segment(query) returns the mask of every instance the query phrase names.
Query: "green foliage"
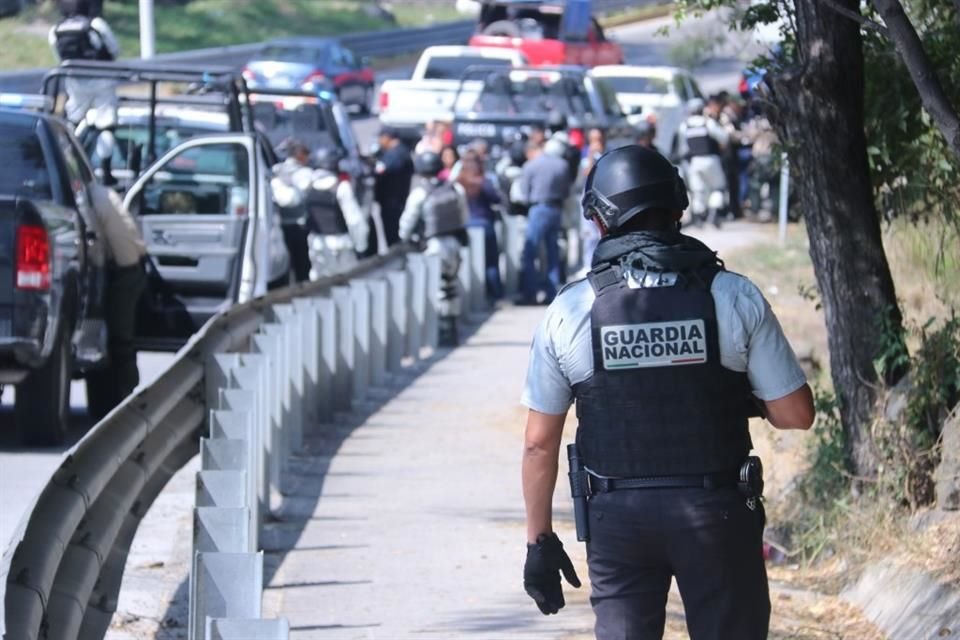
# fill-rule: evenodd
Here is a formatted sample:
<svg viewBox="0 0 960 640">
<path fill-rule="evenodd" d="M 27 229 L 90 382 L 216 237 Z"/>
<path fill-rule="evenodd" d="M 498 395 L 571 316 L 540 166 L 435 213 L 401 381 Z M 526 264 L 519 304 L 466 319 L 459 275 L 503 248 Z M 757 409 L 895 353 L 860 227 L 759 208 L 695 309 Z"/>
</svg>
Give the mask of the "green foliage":
<svg viewBox="0 0 960 640">
<path fill-rule="evenodd" d="M 807 454 L 810 466 L 806 474 L 802 477 L 798 486 L 801 495 L 806 503 L 819 508 L 828 507 L 849 492 L 850 463 L 847 451 L 846 435 L 841 423 L 839 405 L 835 395 L 818 387 L 814 394 L 814 399 L 817 417 L 812 436 L 808 442 Z"/>
<path fill-rule="evenodd" d="M 678 40 L 671 45 L 667 53 L 667 59 L 671 65 L 691 70 L 701 65 L 710 59 L 726 39 L 723 33 L 708 33 L 690 36 Z"/>
</svg>

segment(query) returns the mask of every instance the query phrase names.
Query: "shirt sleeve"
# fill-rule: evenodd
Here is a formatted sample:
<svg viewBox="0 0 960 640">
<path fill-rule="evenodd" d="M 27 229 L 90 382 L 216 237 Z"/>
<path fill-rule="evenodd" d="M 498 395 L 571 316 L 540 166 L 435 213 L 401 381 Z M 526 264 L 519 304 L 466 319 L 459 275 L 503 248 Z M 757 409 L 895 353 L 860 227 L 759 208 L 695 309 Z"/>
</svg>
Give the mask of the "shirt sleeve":
<svg viewBox="0 0 960 640">
<path fill-rule="evenodd" d="M 735 331 L 736 349 L 745 353 L 747 372 L 754 394 L 762 400 L 769 401 L 781 398 L 800 388 L 806 381 L 805 375 L 772 309 L 757 287 L 742 277 L 734 303 L 734 311 L 740 322 L 742 333 Z"/>
<path fill-rule="evenodd" d="M 426 198 L 426 191 L 419 187 L 411 191 L 407 199 L 404 210 L 399 220 L 399 238 L 404 241 L 409 241 L 421 217 L 422 204 Z"/>
<path fill-rule="evenodd" d="M 554 315 L 548 311 L 535 334 L 531 349 L 525 385 L 521 398 L 521 403 L 532 410 L 551 415 L 565 415 L 574 400 L 572 386 L 563 372 L 558 358 L 553 336 Z"/>
<path fill-rule="evenodd" d="M 91 26 L 100 36 L 105 47 L 114 58 L 120 57 L 120 49 L 118 41 L 108 23 L 101 18 L 97 17 L 91 21 Z"/>
<path fill-rule="evenodd" d="M 347 181 L 342 181 L 337 185 L 336 196 L 348 228 L 348 232 L 354 245 L 354 249 L 360 253 L 367 251 L 369 239 L 369 222 L 365 217 L 357 201 L 351 184 Z"/>
</svg>

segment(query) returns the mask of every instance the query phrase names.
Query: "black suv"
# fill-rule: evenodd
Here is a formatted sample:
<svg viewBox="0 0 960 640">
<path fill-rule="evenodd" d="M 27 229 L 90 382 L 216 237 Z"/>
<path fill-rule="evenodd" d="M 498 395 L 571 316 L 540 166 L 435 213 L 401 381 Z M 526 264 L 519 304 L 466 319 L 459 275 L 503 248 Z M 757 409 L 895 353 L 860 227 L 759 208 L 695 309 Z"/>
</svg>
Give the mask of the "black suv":
<svg viewBox="0 0 960 640">
<path fill-rule="evenodd" d="M 105 280 L 106 252 L 87 191 L 95 176 L 79 144 L 63 122 L 49 115 L 0 108 L 0 235 L 0 385 L 16 384 L 15 422 L 22 442 L 31 445 L 50 445 L 62 442 L 68 426 L 70 380 L 106 359 L 106 332 L 102 308 Z"/>
</svg>

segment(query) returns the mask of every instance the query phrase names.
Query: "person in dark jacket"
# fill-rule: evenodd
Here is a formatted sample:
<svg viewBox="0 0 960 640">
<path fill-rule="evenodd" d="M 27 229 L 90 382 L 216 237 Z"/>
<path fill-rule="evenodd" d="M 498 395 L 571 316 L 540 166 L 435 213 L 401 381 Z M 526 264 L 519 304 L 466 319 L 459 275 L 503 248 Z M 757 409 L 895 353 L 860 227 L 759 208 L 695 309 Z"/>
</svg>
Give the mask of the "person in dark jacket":
<svg viewBox="0 0 960 640">
<path fill-rule="evenodd" d="M 414 173 L 414 166 L 410 149 L 400 138 L 393 128 L 385 126 L 380 129 L 378 140 L 379 150 L 375 170 L 375 182 L 374 195 L 379 208 L 384 237 L 388 247 L 399 243 L 399 221 L 407 202 Z M 368 253 L 375 254 L 378 249 L 375 237 Z"/>
</svg>

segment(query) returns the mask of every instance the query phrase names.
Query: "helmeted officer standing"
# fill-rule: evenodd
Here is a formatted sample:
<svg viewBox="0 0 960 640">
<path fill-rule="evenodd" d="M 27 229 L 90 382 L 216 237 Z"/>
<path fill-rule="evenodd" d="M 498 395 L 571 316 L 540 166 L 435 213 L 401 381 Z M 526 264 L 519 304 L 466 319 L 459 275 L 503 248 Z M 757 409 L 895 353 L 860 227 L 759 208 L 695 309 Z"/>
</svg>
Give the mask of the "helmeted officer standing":
<svg viewBox="0 0 960 640">
<path fill-rule="evenodd" d="M 358 201 L 350 180 L 343 177 L 340 171 L 340 153 L 332 147 L 322 147 L 314 153 L 311 183 L 306 195 L 311 268 L 311 277 L 332 274 L 352 265 L 367 250 L 370 232 L 369 222 Z"/>
<path fill-rule="evenodd" d="M 719 114 L 719 104 L 712 100 L 705 108 L 697 109 L 685 120 L 681 123 L 677 131 L 678 151 L 681 157 L 688 162 L 686 172 L 689 183 L 691 206 L 694 222 L 701 224 L 706 220 L 719 227 L 721 223 L 719 215 L 727 206 L 728 194 L 728 187 L 723 165 L 722 153 L 729 141 L 729 132 L 715 119 Z"/>
<path fill-rule="evenodd" d="M 297 282 L 303 282 L 309 280 L 311 269 L 308 242 L 306 198 L 312 179 L 313 171 L 310 165 L 310 149 L 300 141 L 292 141 L 287 144 L 289 155 L 282 161 L 272 168 L 271 188 L 274 201 L 279 208 L 281 227 L 288 252 L 294 277 Z"/>
<path fill-rule="evenodd" d="M 48 41 L 59 61 L 76 60 L 115 61 L 120 53 L 119 44 L 108 23 L 93 11 L 89 0 L 61 0 L 60 5 L 63 19 L 49 30 Z M 73 125 L 86 124 L 97 128 L 101 132 L 97 138 L 96 152 L 105 183 L 111 185 L 115 183 L 112 173 L 112 157 L 115 147 L 115 138 L 113 131 L 117 123 L 117 107 L 116 84 L 112 79 L 66 78 L 67 101 L 65 107 L 66 117 Z"/>
<path fill-rule="evenodd" d="M 744 277 L 726 271 L 714 252 L 700 242 L 677 231 L 687 200 L 686 189 L 674 166 L 657 152 L 634 145 L 611 150 L 596 162 L 584 185 L 583 212 L 603 234 L 588 277 L 565 287 L 547 311 L 535 337 L 522 402 L 529 408 L 522 475 L 527 517 L 528 554 L 524 572 L 525 588 L 545 615 L 564 607 L 560 574 L 579 587 L 573 567 L 553 529 L 551 508 L 564 420 L 570 404 L 576 399 L 579 423 L 571 479 L 580 539 L 585 538 L 598 640 L 662 638 L 670 577 L 676 577 L 692 640 L 766 639 L 769 620 L 769 595 L 762 550 L 764 519 L 759 459 L 750 456 L 749 416 L 759 409 L 774 427 L 808 429 L 814 418 L 811 391 L 774 314 L 756 286 Z"/>
<path fill-rule="evenodd" d="M 419 154 L 413 163 L 420 182 L 411 190 L 399 222 L 399 236 L 402 241 L 409 242 L 417 235 L 426 243 L 426 254 L 440 255 L 441 287 L 439 294 L 439 345 L 444 346 L 455 346 L 458 341 L 458 318 L 460 314 L 460 302 L 458 276 L 460 265 L 460 248 L 467 245 L 466 225 L 470 215 L 465 194 L 460 184 L 443 181 L 437 177 L 443 168 L 439 154 L 430 151 Z"/>
</svg>

